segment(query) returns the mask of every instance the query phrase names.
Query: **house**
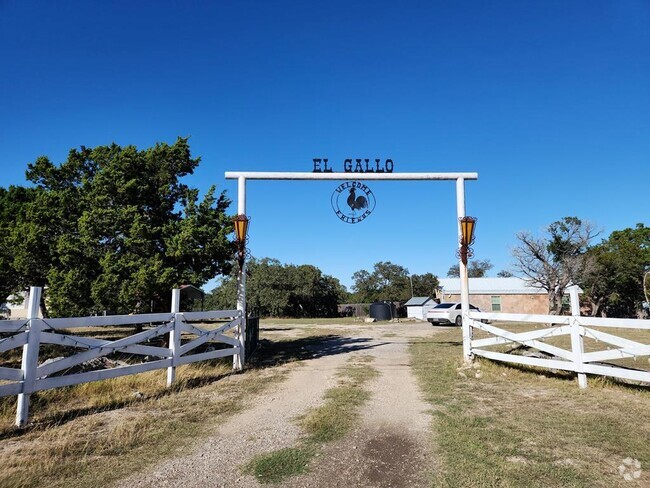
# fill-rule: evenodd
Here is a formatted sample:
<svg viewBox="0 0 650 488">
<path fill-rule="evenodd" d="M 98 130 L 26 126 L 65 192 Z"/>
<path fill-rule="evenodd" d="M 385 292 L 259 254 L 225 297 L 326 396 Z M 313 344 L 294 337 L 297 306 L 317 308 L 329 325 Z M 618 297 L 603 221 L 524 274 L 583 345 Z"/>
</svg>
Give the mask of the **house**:
<svg viewBox="0 0 650 488">
<path fill-rule="evenodd" d="M 478 307 L 485 312 L 521 313 L 526 314 L 547 314 L 549 310 L 548 293 L 543 289 L 530 286 L 523 279 L 516 277 L 508 277 L 506 278 L 469 278 L 469 295 L 470 303 Z M 460 278 L 444 278 L 439 280 L 440 285 L 438 298 L 443 302 L 460 302 Z"/>
<path fill-rule="evenodd" d="M 407 318 L 415 318 L 419 320 L 426 320 L 426 312 L 429 308 L 433 308 L 438 303 L 429 297 L 411 297 L 404 305 L 407 309 Z"/>
<path fill-rule="evenodd" d="M 28 310 L 27 310 L 29 299 L 29 292 L 27 291 L 16 293 L 6 298 L 5 306 L 7 310 L 7 318 L 11 320 L 26 319 L 28 316 Z M 38 317 L 42 319 L 42 314 L 39 307 Z"/>
</svg>

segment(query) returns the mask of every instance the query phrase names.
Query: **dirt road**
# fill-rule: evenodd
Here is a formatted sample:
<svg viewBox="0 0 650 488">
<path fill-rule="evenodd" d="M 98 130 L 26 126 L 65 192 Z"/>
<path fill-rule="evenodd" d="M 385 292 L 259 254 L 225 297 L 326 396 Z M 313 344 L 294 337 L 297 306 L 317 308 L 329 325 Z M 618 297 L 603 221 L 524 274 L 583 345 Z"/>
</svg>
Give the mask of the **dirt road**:
<svg viewBox="0 0 650 488">
<path fill-rule="evenodd" d="M 427 486 L 428 473 L 435 467 L 429 443 L 430 417 L 427 406 L 422 400 L 409 366 L 408 344 L 412 339 L 431 336 L 436 331 L 427 324 L 408 322 L 379 325 L 335 325 L 319 326 L 287 326 L 267 324 L 261 330 L 261 337 L 276 340 L 282 338 L 300 338 L 327 329 L 324 342 L 313 341 L 306 346 L 303 355 L 312 358 L 280 367 L 289 369 L 288 378 L 271 392 L 256 398 L 248 408 L 223 423 L 212 436 L 188 452 L 167 461 L 142 474 L 123 481 L 119 487 L 195 487 L 216 486 L 255 487 L 260 485 L 254 476 L 242 473 L 242 466 L 254 456 L 297 444 L 303 434 L 296 423 L 296 418 L 322 403 L 324 393 L 338 383 L 336 373 L 353 356 L 361 354 L 373 357 L 372 365 L 380 374 L 367 385 L 372 397 L 361 413 L 362 422 L 343 440 L 325 445 L 321 454 L 310 463 L 308 473 L 285 480 L 280 486 L 295 487 L 404 487 Z"/>
</svg>

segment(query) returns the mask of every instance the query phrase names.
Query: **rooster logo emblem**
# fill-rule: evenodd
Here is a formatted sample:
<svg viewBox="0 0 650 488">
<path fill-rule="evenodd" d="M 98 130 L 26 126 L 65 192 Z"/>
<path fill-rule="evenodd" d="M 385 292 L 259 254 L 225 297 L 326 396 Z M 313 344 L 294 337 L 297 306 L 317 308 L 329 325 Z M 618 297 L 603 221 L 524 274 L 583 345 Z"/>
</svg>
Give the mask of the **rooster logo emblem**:
<svg viewBox="0 0 650 488">
<path fill-rule="evenodd" d="M 349 181 L 343 183 L 336 188 L 332 195 L 331 201 L 333 210 L 340 219 L 345 222 L 354 224 L 362 221 L 374 210 L 375 204 L 375 199 L 374 194 L 367 185 L 356 181 Z"/>
<path fill-rule="evenodd" d="M 349 195 L 347 201 L 348 205 L 353 211 L 359 209 L 367 208 L 368 205 L 367 198 L 363 196 L 356 197 L 356 192 L 355 187 L 351 187 L 349 191 Z"/>
</svg>

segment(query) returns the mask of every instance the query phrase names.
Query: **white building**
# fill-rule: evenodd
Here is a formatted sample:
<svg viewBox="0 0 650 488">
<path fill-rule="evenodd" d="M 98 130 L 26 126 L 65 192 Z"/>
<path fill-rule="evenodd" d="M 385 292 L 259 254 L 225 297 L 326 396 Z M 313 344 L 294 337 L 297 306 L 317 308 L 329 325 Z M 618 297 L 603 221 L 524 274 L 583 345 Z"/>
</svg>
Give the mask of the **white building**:
<svg viewBox="0 0 650 488">
<path fill-rule="evenodd" d="M 6 301 L 5 305 L 8 312 L 8 319 L 13 320 L 27 318 L 28 314 L 27 308 L 29 300 L 29 291 L 17 293 L 6 298 Z M 43 317 L 39 307 L 38 317 Z"/>
<path fill-rule="evenodd" d="M 426 313 L 428 309 L 433 308 L 437 304 L 432 298 L 428 297 L 413 297 L 404 304 L 407 308 L 407 317 L 426 321 Z"/>
</svg>

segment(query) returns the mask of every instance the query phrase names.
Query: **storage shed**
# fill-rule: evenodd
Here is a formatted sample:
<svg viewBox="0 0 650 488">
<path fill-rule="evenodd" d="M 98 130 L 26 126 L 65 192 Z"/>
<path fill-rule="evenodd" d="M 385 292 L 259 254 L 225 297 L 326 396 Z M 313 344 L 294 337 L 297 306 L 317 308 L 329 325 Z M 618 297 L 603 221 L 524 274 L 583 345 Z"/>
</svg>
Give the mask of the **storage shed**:
<svg viewBox="0 0 650 488">
<path fill-rule="evenodd" d="M 407 310 L 407 318 L 415 318 L 419 320 L 426 320 L 426 311 L 430 308 L 432 308 L 438 303 L 429 297 L 413 297 L 405 303 Z"/>
</svg>

